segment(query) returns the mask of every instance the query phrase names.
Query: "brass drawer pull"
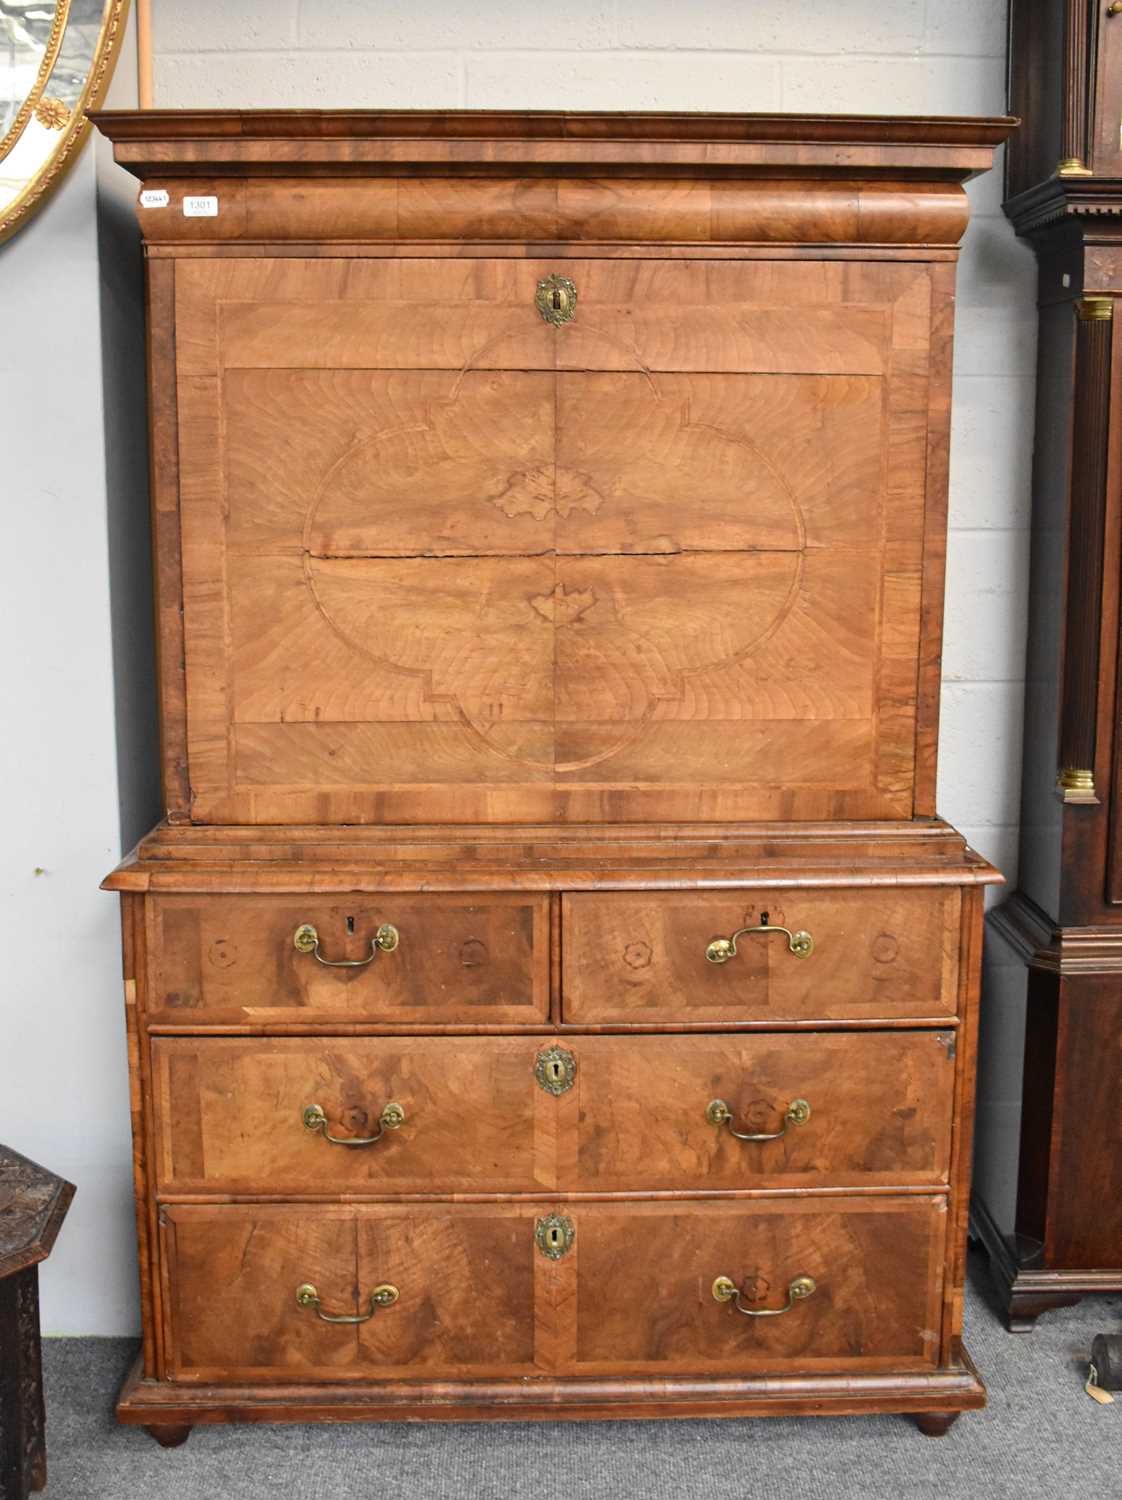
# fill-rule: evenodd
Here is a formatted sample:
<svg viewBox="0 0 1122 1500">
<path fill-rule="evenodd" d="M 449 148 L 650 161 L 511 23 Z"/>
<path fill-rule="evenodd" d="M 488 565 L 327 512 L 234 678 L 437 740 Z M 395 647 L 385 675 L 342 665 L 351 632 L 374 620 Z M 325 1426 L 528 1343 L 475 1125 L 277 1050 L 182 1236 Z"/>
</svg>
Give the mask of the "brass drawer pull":
<svg viewBox="0 0 1122 1500">
<path fill-rule="evenodd" d="M 800 1125 L 806 1123 L 811 1115 L 811 1107 L 806 1099 L 798 1098 L 790 1102 L 785 1112 L 783 1127 L 779 1131 L 771 1133 L 747 1133 L 736 1130 L 732 1125 L 733 1113 L 722 1099 L 713 1099 L 706 1108 L 706 1119 L 711 1123 L 719 1126 L 723 1124 L 727 1125 L 730 1133 L 739 1140 L 759 1142 L 765 1142 L 779 1139 L 786 1135 L 790 1125 Z"/>
<path fill-rule="evenodd" d="M 326 1114 L 320 1105 L 314 1104 L 305 1108 L 302 1113 L 302 1122 L 307 1130 L 321 1132 L 325 1140 L 331 1143 L 347 1147 L 366 1147 L 382 1139 L 386 1132 L 396 1130 L 405 1122 L 405 1112 L 402 1105 L 392 1102 L 386 1104 L 380 1115 L 380 1128 L 376 1134 L 363 1138 L 352 1138 L 336 1137 L 330 1133 Z"/>
<path fill-rule="evenodd" d="M 706 959 L 713 964 L 722 965 L 737 955 L 737 939 L 744 935 L 754 933 L 781 933 L 787 938 L 789 951 L 798 958 L 808 957 L 813 949 L 813 939 L 808 931 L 793 932 L 782 926 L 765 924 L 743 927 L 727 938 L 717 938 L 710 942 L 706 950 Z"/>
<path fill-rule="evenodd" d="M 293 945 L 300 953 L 311 953 L 319 963 L 329 967 L 350 968 L 365 967 L 381 952 L 394 952 L 399 945 L 401 935 L 392 924 L 381 924 L 371 942 L 371 952 L 367 958 L 355 960 L 329 960 L 323 957 L 319 948 L 319 939 L 316 927 L 308 922 L 297 927 L 293 936 Z"/>
<path fill-rule="evenodd" d="M 740 1291 L 736 1283 L 726 1276 L 719 1276 L 712 1285 L 712 1294 L 715 1300 L 722 1302 L 732 1301 L 736 1310 L 746 1316 L 755 1317 L 779 1316 L 791 1310 L 797 1302 L 807 1299 L 817 1290 L 816 1282 L 810 1276 L 802 1275 L 792 1280 L 787 1287 L 788 1300 L 783 1307 L 754 1309 L 743 1305 Z"/>
<path fill-rule="evenodd" d="M 302 1284 L 296 1290 L 296 1301 L 301 1308 L 312 1308 L 320 1320 L 326 1323 L 348 1325 L 364 1323 L 372 1318 L 378 1309 L 390 1306 L 399 1299 L 398 1289 L 391 1284 L 383 1284 L 376 1287 L 370 1295 L 368 1312 L 358 1314 L 334 1315 L 325 1313 L 322 1309 L 320 1296 L 313 1284 Z"/>
</svg>

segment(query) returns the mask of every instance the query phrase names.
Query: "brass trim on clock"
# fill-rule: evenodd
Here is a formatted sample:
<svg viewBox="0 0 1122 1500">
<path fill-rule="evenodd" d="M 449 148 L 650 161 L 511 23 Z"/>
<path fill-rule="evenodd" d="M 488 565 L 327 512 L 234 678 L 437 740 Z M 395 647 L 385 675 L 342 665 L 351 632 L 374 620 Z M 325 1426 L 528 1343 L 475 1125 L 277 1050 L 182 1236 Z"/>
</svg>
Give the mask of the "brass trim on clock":
<svg viewBox="0 0 1122 1500">
<path fill-rule="evenodd" d="M 1113 316 L 1114 299 L 1110 297 L 1085 297 L 1075 303 L 1077 315 L 1081 321 L 1111 321 Z"/>
<path fill-rule="evenodd" d="M 1062 801 L 1069 803 L 1091 802 L 1097 803 L 1093 771 L 1072 767 L 1062 767 L 1057 778 L 1056 789 Z"/>
</svg>

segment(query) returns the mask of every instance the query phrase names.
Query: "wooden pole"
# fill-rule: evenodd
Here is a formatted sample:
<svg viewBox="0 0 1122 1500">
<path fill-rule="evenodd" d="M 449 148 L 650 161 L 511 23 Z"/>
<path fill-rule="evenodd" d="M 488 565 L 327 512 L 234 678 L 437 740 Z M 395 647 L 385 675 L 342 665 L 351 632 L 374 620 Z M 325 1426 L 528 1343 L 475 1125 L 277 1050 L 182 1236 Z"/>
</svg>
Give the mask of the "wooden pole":
<svg viewBox="0 0 1122 1500">
<path fill-rule="evenodd" d="M 151 39 L 151 0 L 136 0 L 137 91 L 138 104 L 141 109 L 151 109 L 153 105 Z"/>
</svg>

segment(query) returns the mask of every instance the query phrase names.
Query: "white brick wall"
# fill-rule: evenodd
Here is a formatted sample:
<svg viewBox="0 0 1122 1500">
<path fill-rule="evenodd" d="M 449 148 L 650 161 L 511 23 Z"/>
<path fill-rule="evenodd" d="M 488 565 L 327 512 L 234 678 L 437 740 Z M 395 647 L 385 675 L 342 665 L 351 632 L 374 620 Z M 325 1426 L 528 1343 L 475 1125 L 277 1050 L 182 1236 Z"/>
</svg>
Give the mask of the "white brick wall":
<svg viewBox="0 0 1122 1500">
<path fill-rule="evenodd" d="M 552 9 L 521 0 L 169 0 L 154 0 L 155 103 L 162 106 L 457 107 L 767 110 L 924 114 L 1004 113 L 1005 0 L 840 0 L 812 7 L 781 0 L 574 0 Z M 939 796 L 941 810 L 1013 879 L 1016 853 L 1028 550 L 1027 534 L 1035 340 L 1035 262 L 1000 215 L 1000 169 L 970 187 L 975 212 L 960 266 L 951 475 L 951 517 Z"/>
</svg>

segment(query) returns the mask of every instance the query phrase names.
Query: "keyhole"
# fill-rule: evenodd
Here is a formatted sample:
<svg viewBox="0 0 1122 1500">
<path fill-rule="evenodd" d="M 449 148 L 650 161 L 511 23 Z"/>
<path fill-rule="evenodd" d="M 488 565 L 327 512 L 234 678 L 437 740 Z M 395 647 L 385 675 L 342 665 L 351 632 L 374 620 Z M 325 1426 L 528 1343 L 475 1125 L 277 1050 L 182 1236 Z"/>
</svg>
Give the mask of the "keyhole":
<svg viewBox="0 0 1122 1500">
<path fill-rule="evenodd" d="M 769 914 L 767 911 L 763 911 L 760 916 L 760 925 L 763 927 L 767 927 L 769 922 Z"/>
<path fill-rule="evenodd" d="M 349 934 L 353 934 L 355 930 L 355 918 L 352 916 L 347 916 L 345 920 L 346 929 Z"/>
<path fill-rule="evenodd" d="M 563 1071 L 560 1062 L 556 1059 L 552 1059 L 549 1064 L 549 1070 L 551 1078 L 554 1082 L 560 1081 L 563 1075 Z"/>
<path fill-rule="evenodd" d="M 552 293 L 552 306 L 554 310 L 562 311 L 563 305 L 563 294 L 559 288 L 555 288 Z"/>
<path fill-rule="evenodd" d="M 560 1229 L 555 1226 L 549 1229 L 548 1234 L 549 1241 L 552 1248 L 556 1248 L 562 1244 L 562 1235 Z"/>
</svg>

